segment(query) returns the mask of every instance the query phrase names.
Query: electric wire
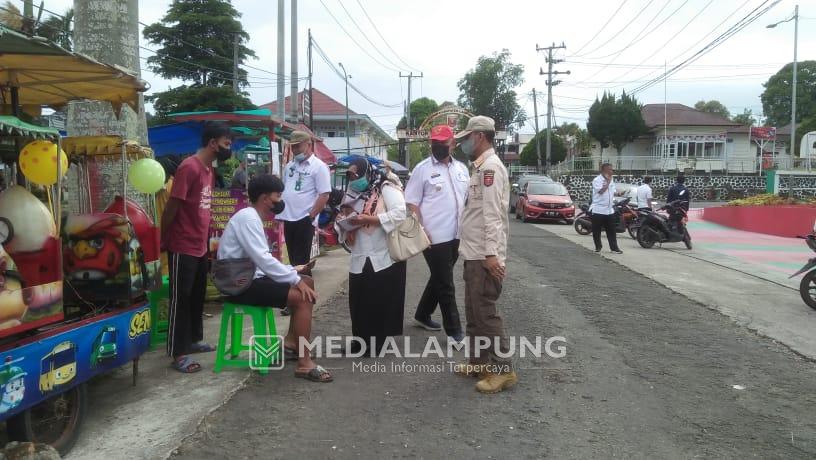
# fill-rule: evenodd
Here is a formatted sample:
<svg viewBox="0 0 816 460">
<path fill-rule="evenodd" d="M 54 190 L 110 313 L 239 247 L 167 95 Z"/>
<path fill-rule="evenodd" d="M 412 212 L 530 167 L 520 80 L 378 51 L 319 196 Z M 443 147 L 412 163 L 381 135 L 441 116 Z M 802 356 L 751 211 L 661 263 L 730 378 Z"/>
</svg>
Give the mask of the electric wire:
<svg viewBox="0 0 816 460">
<path fill-rule="evenodd" d="M 361 0 L 356 0 L 359 6 L 367 19 L 372 26 L 375 31 L 386 46 L 394 55 L 400 62 L 410 69 L 421 73 L 422 71 L 410 65 L 405 61 L 401 57 L 391 46 L 379 30 L 374 21 L 372 20 L 364 6 L 362 5 Z"/>
<path fill-rule="evenodd" d="M 623 0 L 615 11 L 598 31 L 573 54 L 568 57 L 581 57 L 580 52 L 596 38 L 601 34 L 609 24 L 617 15 L 623 7 L 627 2 L 629 0 Z"/>
</svg>

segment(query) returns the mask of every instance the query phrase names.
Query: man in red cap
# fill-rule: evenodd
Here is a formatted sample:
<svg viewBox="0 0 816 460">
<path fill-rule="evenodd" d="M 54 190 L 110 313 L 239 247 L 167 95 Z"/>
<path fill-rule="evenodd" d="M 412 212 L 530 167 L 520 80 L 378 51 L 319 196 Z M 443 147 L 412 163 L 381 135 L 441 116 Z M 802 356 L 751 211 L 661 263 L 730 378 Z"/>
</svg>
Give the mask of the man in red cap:
<svg viewBox="0 0 816 460">
<path fill-rule="evenodd" d="M 441 330 L 441 325 L 430 318 L 439 304 L 446 334 L 453 340 L 461 342 L 464 336 L 456 303 L 453 276 L 453 268 L 458 258 L 459 240 L 459 219 L 464 208 L 469 179 L 467 167 L 452 157 L 451 153 L 455 146 L 453 130 L 445 124 L 432 127 L 430 138 L 432 155 L 416 165 L 405 189 L 405 197 L 408 208 L 419 217 L 432 244 L 423 254 L 430 269 L 430 278 L 419 302 L 415 316 L 416 325 L 431 331 Z"/>
</svg>

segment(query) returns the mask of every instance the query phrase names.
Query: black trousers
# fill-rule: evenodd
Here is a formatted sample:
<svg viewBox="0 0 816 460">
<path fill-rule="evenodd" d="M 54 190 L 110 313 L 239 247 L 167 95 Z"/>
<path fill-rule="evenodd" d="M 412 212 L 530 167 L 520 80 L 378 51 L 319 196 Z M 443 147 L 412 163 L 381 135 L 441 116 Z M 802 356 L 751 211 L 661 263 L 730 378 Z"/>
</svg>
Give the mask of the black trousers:
<svg viewBox="0 0 816 460">
<path fill-rule="evenodd" d="M 361 274 L 349 274 L 349 301 L 352 335 L 360 338 L 368 345 L 373 344 L 374 349 L 368 351 L 378 354 L 387 337 L 400 336 L 403 332 L 404 312 L 407 266 L 405 261 L 395 263 L 379 272 L 375 272 L 369 258 Z"/>
<path fill-rule="evenodd" d="M 206 293 L 207 284 L 208 262 L 207 256 L 198 257 L 168 252 L 169 274 L 169 298 L 167 354 L 175 358 L 189 353 L 192 344 L 203 340 L 203 309 Z"/>
<path fill-rule="evenodd" d="M 439 304 L 445 331 L 450 337 L 462 332 L 461 322 L 455 297 L 455 290 L 453 274 L 453 268 L 458 258 L 459 239 L 455 239 L 451 241 L 432 245 L 424 251 L 423 255 L 430 270 L 430 276 L 418 305 L 415 317 L 420 320 L 428 320 Z"/>
<path fill-rule="evenodd" d="M 298 221 L 284 221 L 284 234 L 290 265 L 303 265 L 310 262 L 311 249 L 315 230 L 310 217 L 308 216 Z"/>
<path fill-rule="evenodd" d="M 601 240 L 601 233 L 603 229 L 606 233 L 608 242 L 611 250 L 618 250 L 618 247 L 615 226 L 616 228 L 617 217 L 615 214 L 605 215 L 596 213 L 592 213 L 592 230 L 594 243 L 596 249 L 601 249 L 603 246 Z"/>
</svg>

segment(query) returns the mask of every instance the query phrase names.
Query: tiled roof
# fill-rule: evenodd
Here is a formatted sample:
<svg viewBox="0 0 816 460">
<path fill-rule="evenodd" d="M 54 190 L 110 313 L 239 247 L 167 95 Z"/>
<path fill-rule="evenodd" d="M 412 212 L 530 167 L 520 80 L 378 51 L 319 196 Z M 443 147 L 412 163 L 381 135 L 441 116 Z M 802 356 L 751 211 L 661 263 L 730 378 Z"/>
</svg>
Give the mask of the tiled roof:
<svg viewBox="0 0 816 460">
<path fill-rule="evenodd" d="M 727 127 L 740 126 L 740 124 L 715 114 L 705 112 L 680 104 L 671 103 L 666 105 L 665 110 L 665 121 L 668 126 L 720 126 Z M 642 115 L 647 127 L 652 128 L 660 126 L 664 124 L 664 104 L 645 104 L 642 109 Z"/>
<path fill-rule="evenodd" d="M 346 106 L 317 89 L 312 90 L 314 116 L 327 115 L 346 115 Z M 277 113 L 277 100 L 263 105 L 259 107 L 268 109 L 274 113 Z M 284 106 L 286 113 L 289 113 L 291 104 L 289 96 L 284 99 Z M 304 91 L 300 91 L 298 94 L 299 105 L 303 103 L 303 95 Z M 355 111 L 349 110 L 349 115 L 356 115 Z"/>
</svg>

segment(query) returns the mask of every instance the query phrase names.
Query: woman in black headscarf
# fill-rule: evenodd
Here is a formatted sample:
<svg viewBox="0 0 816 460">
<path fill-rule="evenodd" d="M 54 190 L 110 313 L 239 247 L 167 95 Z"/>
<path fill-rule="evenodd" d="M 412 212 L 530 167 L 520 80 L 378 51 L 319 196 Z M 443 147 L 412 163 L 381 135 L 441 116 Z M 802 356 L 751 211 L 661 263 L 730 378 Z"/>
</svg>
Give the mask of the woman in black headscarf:
<svg viewBox="0 0 816 460">
<path fill-rule="evenodd" d="M 399 180 L 396 176 L 375 169 L 367 159 L 357 156 L 351 161 L 347 174 L 348 184 L 346 196 L 341 207 L 348 216 L 337 223 L 341 240 L 349 244 L 351 248 L 351 259 L 349 273 L 349 302 L 353 335 L 366 343 L 365 353 L 378 354 L 386 337 L 402 335 L 406 277 L 406 261 L 396 262 L 390 258 L 387 241 L 388 235 L 406 219 L 406 206 Z M 356 353 L 361 350 L 356 342 L 349 351 Z"/>
</svg>

